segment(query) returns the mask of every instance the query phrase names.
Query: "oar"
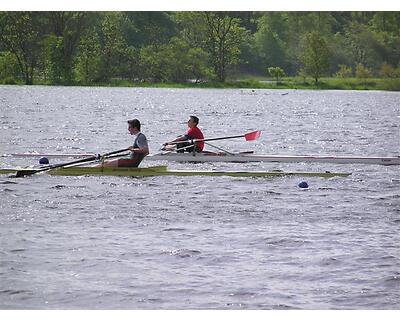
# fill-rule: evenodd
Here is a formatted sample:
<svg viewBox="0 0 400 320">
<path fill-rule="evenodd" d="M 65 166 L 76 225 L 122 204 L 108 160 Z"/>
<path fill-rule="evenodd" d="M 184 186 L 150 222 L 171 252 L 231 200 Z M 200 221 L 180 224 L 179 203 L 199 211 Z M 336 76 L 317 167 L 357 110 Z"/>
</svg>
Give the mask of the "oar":
<svg viewBox="0 0 400 320">
<path fill-rule="evenodd" d="M 76 153 L 68 153 L 64 154 L 48 153 L 15 153 L 11 154 L 6 154 L 0 155 L 2 157 L 47 157 L 56 158 L 71 157 L 80 158 L 92 156 L 96 156 L 95 155 L 94 153 L 84 153 L 80 154 Z"/>
<path fill-rule="evenodd" d="M 45 168 L 36 169 L 28 170 L 21 170 L 16 172 L 16 177 L 21 177 L 29 175 L 32 175 L 41 172 L 50 170 L 67 166 L 82 163 L 88 162 L 96 160 L 115 154 L 123 152 L 129 150 L 129 148 L 119 150 L 110 152 L 102 155 L 94 156 L 87 158 L 74 161 L 66 163 L 58 164 L 49 166 Z"/>
<path fill-rule="evenodd" d="M 252 141 L 258 139 L 261 134 L 261 131 L 259 130 L 251 132 L 242 135 L 231 136 L 214 138 L 200 139 L 194 139 L 193 142 L 203 142 L 210 141 L 223 140 L 227 139 L 240 138 L 244 137 L 246 141 Z"/>
<path fill-rule="evenodd" d="M 261 131 L 259 130 L 251 132 L 250 132 L 243 135 L 230 136 L 213 138 L 201 139 L 186 140 L 182 141 L 169 142 L 168 144 L 177 144 L 181 143 L 185 141 L 188 141 L 193 143 L 210 141 L 223 140 L 227 139 L 240 138 L 244 137 L 246 141 L 250 141 L 258 139 L 258 138 L 261 134 Z"/>
</svg>

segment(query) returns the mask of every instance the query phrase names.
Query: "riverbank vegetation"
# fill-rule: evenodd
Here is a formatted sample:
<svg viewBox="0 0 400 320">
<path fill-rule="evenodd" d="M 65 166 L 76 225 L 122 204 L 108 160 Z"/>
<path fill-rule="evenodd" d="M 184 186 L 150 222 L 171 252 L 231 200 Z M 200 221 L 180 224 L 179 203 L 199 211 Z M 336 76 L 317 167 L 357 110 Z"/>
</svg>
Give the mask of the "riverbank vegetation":
<svg viewBox="0 0 400 320">
<path fill-rule="evenodd" d="M 400 12 L 395 12 L 0 12 L 0 84 L 15 84 L 84 85 L 182 87 L 252 88 L 309 89 L 400 90 Z"/>
</svg>

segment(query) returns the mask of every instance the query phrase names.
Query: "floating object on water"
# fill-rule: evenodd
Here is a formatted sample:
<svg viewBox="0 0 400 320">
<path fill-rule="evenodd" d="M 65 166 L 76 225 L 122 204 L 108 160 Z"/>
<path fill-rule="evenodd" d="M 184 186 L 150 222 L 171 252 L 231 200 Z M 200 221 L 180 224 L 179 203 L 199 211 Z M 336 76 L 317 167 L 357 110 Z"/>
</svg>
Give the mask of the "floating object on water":
<svg viewBox="0 0 400 320">
<path fill-rule="evenodd" d="M 298 185 L 300 188 L 308 188 L 308 183 L 305 181 L 300 182 Z"/>
<path fill-rule="evenodd" d="M 49 159 L 47 157 L 43 157 L 39 159 L 39 164 L 45 165 L 43 164 L 49 164 Z"/>
</svg>

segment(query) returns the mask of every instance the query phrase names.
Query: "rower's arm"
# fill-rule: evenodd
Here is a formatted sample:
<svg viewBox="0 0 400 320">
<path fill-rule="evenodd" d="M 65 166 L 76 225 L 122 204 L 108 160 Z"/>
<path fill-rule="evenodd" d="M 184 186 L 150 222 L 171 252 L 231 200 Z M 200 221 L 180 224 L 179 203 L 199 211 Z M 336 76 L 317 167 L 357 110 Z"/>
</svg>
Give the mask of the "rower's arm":
<svg viewBox="0 0 400 320">
<path fill-rule="evenodd" d="M 186 135 L 182 135 L 184 136 L 181 136 L 169 142 L 164 143 L 164 147 L 165 146 L 169 144 L 174 144 L 174 142 L 184 141 L 188 141 L 189 139 L 190 138 Z"/>
<path fill-rule="evenodd" d="M 149 148 L 147 147 L 143 147 L 135 148 L 131 146 L 130 148 L 129 146 L 129 150 L 134 153 L 140 153 L 146 155 L 150 154 L 149 153 Z"/>
</svg>

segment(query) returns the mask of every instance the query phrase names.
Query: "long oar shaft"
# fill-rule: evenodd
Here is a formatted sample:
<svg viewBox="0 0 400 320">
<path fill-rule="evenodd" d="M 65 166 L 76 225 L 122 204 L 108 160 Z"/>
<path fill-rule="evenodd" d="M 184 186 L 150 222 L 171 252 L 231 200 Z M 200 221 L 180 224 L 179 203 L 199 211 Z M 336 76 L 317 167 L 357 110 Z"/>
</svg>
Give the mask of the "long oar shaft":
<svg viewBox="0 0 400 320">
<path fill-rule="evenodd" d="M 261 132 L 262 131 L 254 131 L 241 135 L 229 136 L 223 137 L 209 138 L 203 139 L 199 139 L 187 140 L 170 142 L 167 144 L 178 144 L 187 141 L 194 143 L 201 142 L 211 141 L 222 140 L 238 138 L 243 138 L 243 136 L 246 140 L 247 141 L 255 140 L 260 136 Z"/>
<path fill-rule="evenodd" d="M 81 153 L 83 154 L 75 153 L 67 153 L 63 154 L 51 153 L 14 153 L 10 154 L 6 154 L 0 155 L 0 157 L 38 157 L 59 158 L 67 158 L 65 157 L 74 158 L 82 158 L 86 157 L 95 156 L 95 154 L 93 153 Z"/>
<path fill-rule="evenodd" d="M 228 139 L 241 138 L 245 136 L 246 135 L 237 135 L 235 136 L 219 137 L 215 138 L 201 139 L 195 139 L 192 141 L 201 142 L 210 141 L 223 140 Z"/>
<path fill-rule="evenodd" d="M 261 133 L 262 132 L 257 130 L 257 131 L 250 132 L 242 135 L 229 136 L 225 137 L 210 138 L 204 139 L 195 139 L 192 141 L 197 142 L 201 142 L 212 141 L 229 139 L 240 138 L 244 137 L 246 140 L 247 141 L 256 140 L 260 135 Z"/>
<path fill-rule="evenodd" d="M 66 163 L 58 164 L 49 166 L 45 168 L 28 170 L 18 171 L 16 173 L 16 177 L 22 177 L 28 175 L 32 175 L 37 173 L 54 169 L 72 165 L 77 164 L 93 161 L 98 159 L 102 157 L 106 157 L 115 154 L 123 152 L 129 150 L 129 148 L 125 148 L 120 150 L 114 151 L 104 154 L 101 156 L 94 156 L 87 158 L 73 161 Z"/>
</svg>

